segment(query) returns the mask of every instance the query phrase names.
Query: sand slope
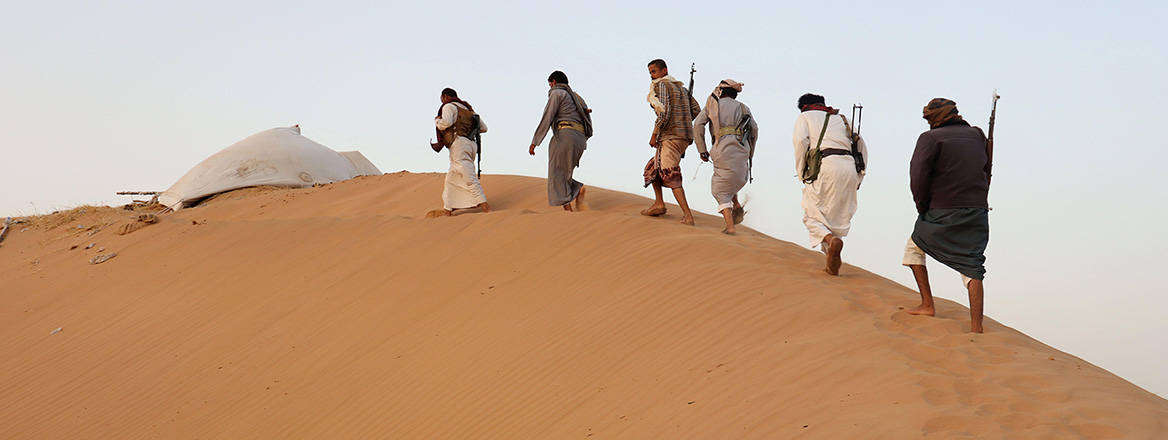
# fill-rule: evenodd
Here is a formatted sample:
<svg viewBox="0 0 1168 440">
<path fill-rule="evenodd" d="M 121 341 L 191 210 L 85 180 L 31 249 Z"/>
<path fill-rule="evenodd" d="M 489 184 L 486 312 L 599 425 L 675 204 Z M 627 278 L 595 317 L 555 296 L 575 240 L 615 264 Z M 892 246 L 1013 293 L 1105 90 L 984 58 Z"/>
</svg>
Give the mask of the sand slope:
<svg viewBox="0 0 1168 440">
<path fill-rule="evenodd" d="M 487 175 L 483 181 L 496 212 L 427 220 L 422 215 L 439 204 L 442 175 L 395 173 L 309 189 L 245 191 L 220 197 L 201 207 L 163 216 L 161 222 L 122 236 L 114 232 L 134 213 L 108 208 L 41 219 L 16 227 L 0 248 L 0 439 L 181 438 L 631 438 L 1168 438 L 1168 402 L 1067 353 L 1060 352 L 988 319 L 985 335 L 967 335 L 967 309 L 941 299 L 938 318 L 911 317 L 897 307 L 915 305 L 915 292 L 846 264 L 843 278 L 824 277 L 820 254 L 746 230 L 734 238 L 720 235 L 720 219 L 700 215 L 697 228 L 679 226 L 676 207 L 662 220 L 637 216 L 645 198 L 592 188 L 592 211 L 569 214 L 547 206 L 543 179 Z M 88 264 L 99 246 L 119 256 L 102 264 Z"/>
</svg>

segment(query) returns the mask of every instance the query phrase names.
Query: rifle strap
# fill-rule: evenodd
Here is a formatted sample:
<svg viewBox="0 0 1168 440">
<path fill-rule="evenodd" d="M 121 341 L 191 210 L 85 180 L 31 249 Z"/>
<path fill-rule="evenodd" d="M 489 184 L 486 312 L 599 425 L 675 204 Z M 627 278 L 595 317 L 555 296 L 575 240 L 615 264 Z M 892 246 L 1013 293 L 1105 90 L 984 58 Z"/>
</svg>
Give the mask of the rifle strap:
<svg viewBox="0 0 1168 440">
<path fill-rule="evenodd" d="M 819 138 L 815 147 L 816 150 L 819 150 L 826 133 L 826 129 L 828 125 L 831 114 L 826 112 L 825 120 L 823 124 Z"/>
</svg>

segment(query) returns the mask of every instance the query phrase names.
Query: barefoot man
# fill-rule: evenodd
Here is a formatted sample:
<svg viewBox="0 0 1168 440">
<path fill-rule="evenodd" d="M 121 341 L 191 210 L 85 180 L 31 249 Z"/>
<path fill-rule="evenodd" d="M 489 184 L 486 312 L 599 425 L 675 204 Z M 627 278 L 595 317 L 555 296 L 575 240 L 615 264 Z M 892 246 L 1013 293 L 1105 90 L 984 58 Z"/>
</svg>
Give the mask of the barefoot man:
<svg viewBox="0 0 1168 440">
<path fill-rule="evenodd" d="M 849 233 L 852 219 L 857 209 L 857 192 L 865 173 L 857 170 L 852 144 L 851 131 L 848 121 L 833 108 L 826 106 L 823 96 L 808 93 L 799 98 L 798 107 L 801 111 L 795 123 L 793 137 L 796 171 L 799 177 L 805 184 L 802 195 L 803 221 L 810 235 L 810 246 L 820 248 L 826 255 L 825 273 L 838 276 L 842 261 L 843 238 Z M 818 173 L 809 162 L 808 153 L 815 145 L 820 149 Z M 856 137 L 856 152 L 866 160 L 868 155 L 866 144 L 862 138 Z"/>
<path fill-rule="evenodd" d="M 648 100 L 657 117 L 649 142 L 650 147 L 655 148 L 655 155 L 649 161 L 644 170 L 644 183 L 646 187 L 652 185 L 655 193 L 655 203 L 640 213 L 644 216 L 661 216 L 667 212 L 662 193 L 662 186 L 670 187 L 683 213 L 681 224 L 694 225 L 692 213 L 687 203 L 682 185 L 682 174 L 680 168 L 680 161 L 689 145 L 693 142 L 693 121 L 701 109 L 697 101 L 692 98 L 682 83 L 669 76 L 666 63 L 660 59 L 655 59 L 648 64 L 648 69 L 652 82 Z"/>
<path fill-rule="evenodd" d="M 706 106 L 695 119 L 693 129 L 697 148 L 703 161 L 712 161 L 714 168 L 711 184 L 711 190 L 726 223 L 723 234 L 736 235 L 735 225 L 742 222 L 745 213 L 737 195 L 749 179 L 750 165 L 757 139 L 758 127 L 747 106 L 735 99 L 744 85 L 729 78 L 720 82 L 707 99 Z M 708 122 L 713 147 L 708 153 L 705 144 L 705 127 Z"/>
<path fill-rule="evenodd" d="M 944 98 L 934 98 L 923 108 L 923 115 L 931 128 L 919 136 L 910 164 L 910 186 L 918 215 L 913 232 L 906 245 L 903 264 L 912 270 L 920 291 L 922 303 L 908 313 L 933 316 L 935 312 L 925 261 L 926 254 L 960 273 L 968 291 L 972 332 L 983 332 L 983 280 L 986 270 L 984 252 L 989 242 L 988 195 L 989 186 L 987 140 L 980 128 L 970 126 L 959 114 L 955 102 Z"/>
<path fill-rule="evenodd" d="M 448 216 L 473 211 L 489 212 L 489 206 L 477 174 L 474 161 L 477 153 L 477 144 L 470 138 L 475 134 L 487 132 L 487 127 L 473 110 L 470 104 L 460 99 L 454 89 L 446 88 L 442 92 L 440 97 L 442 104 L 435 122 L 439 137 L 439 142 L 432 145 L 436 152 L 444 147 L 449 149 L 450 167 L 446 175 L 443 195 L 444 209 L 428 212 L 427 217 Z"/>
<path fill-rule="evenodd" d="M 553 130 L 553 135 L 548 148 L 548 198 L 550 206 L 562 206 L 565 211 L 573 211 L 573 201 L 577 210 L 583 210 L 585 190 L 583 184 L 573 179 L 573 174 L 586 147 L 586 142 L 593 134 L 590 112 L 584 100 L 570 88 L 566 74 L 557 70 L 548 77 L 549 92 L 546 106 L 529 148 L 529 154 L 535 156 L 535 147 L 542 142 L 549 129 Z"/>
</svg>

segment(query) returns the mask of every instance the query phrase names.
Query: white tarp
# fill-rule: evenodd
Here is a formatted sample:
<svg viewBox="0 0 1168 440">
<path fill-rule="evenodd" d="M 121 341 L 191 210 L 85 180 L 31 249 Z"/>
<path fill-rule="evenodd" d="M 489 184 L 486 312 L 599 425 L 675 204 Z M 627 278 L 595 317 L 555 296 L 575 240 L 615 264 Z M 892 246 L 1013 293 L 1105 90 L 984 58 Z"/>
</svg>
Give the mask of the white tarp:
<svg viewBox="0 0 1168 440">
<path fill-rule="evenodd" d="M 199 163 L 168 189 L 158 196 L 158 202 L 176 211 L 211 195 L 246 187 L 267 185 L 302 187 L 345 180 L 362 175 L 377 175 L 381 172 L 360 153 L 355 151 L 340 153 L 300 135 L 299 126 L 269 129 L 252 135 L 218 152 Z"/>
</svg>

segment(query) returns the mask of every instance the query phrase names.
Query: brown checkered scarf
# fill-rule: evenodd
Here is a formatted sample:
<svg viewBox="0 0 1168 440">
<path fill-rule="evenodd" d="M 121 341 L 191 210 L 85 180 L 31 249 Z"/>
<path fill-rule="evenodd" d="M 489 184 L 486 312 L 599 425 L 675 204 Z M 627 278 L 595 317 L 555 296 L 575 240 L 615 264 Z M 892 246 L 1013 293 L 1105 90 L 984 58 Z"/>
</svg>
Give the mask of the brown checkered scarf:
<svg viewBox="0 0 1168 440">
<path fill-rule="evenodd" d="M 943 98 L 933 98 L 923 109 L 923 118 L 927 120 L 931 128 L 936 128 L 953 121 L 962 120 L 964 119 L 958 114 L 958 110 L 954 101 Z"/>
</svg>

